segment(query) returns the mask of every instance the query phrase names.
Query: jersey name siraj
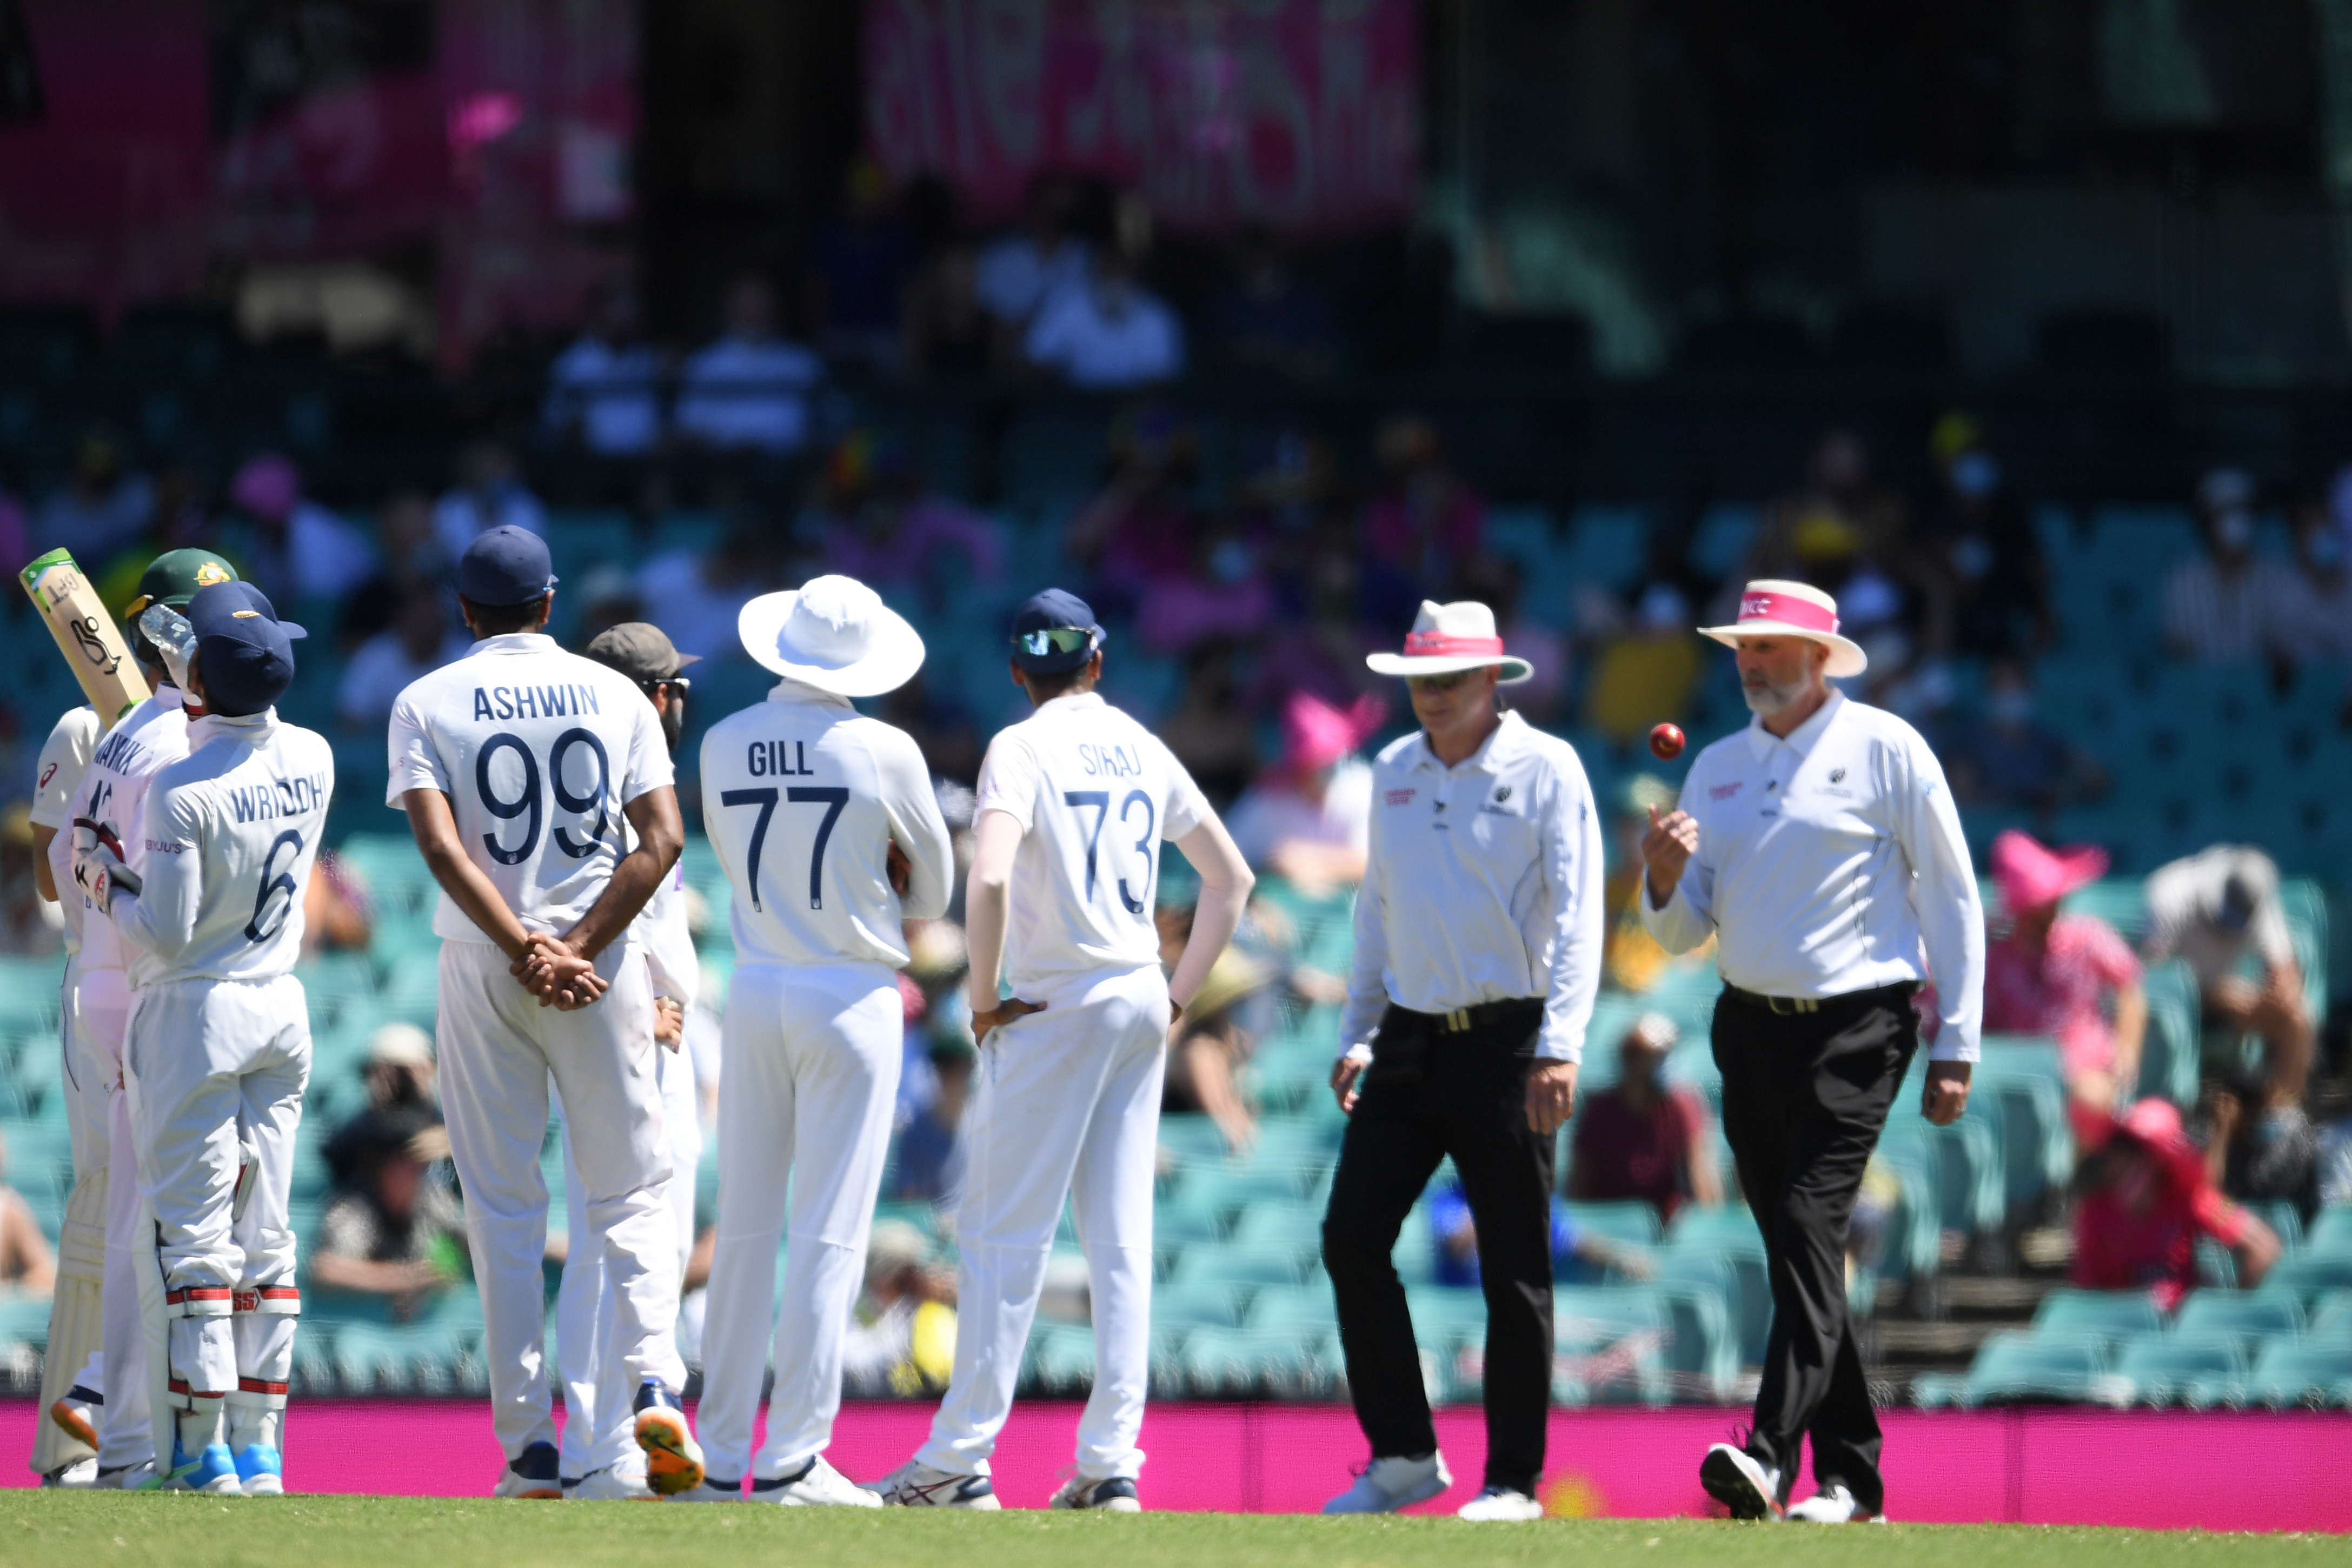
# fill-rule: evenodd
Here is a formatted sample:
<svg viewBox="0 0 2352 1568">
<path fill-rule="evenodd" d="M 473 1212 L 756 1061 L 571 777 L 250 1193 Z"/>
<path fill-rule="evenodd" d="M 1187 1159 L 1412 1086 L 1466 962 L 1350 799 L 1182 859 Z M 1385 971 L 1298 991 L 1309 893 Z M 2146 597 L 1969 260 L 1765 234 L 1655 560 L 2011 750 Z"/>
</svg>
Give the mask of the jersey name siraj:
<svg viewBox="0 0 2352 1568">
<path fill-rule="evenodd" d="M 1108 745 L 1080 743 L 1076 750 L 1084 771 L 1088 776 L 1118 778 L 1139 776 L 1143 771 L 1139 758 L 1132 748 L 1125 744 Z"/>
<path fill-rule="evenodd" d="M 236 823 L 271 820 L 303 815 L 325 808 L 331 789 L 324 773 L 277 779 L 267 783 L 227 788 L 226 795 Z"/>
<path fill-rule="evenodd" d="M 555 685 L 474 687 L 472 718 L 477 721 L 573 717 L 601 712 L 596 692 L 589 686 L 572 682 Z"/>
</svg>

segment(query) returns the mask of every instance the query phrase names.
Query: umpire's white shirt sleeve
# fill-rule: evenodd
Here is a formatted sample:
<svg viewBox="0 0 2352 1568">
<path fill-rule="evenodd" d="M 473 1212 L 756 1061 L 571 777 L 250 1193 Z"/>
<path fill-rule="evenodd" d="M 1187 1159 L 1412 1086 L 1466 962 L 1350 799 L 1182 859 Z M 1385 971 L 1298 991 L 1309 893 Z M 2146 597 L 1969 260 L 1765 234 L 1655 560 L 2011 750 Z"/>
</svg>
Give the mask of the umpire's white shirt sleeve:
<svg viewBox="0 0 2352 1568">
<path fill-rule="evenodd" d="M 1548 1059 L 1579 1061 L 1599 984 L 1604 929 L 1600 830 L 1589 782 L 1572 748 L 1508 713 L 1478 752 L 1455 768 L 1444 768 L 1418 732 L 1384 749 L 1376 763 L 1368 873 L 1355 910 L 1355 952 L 1340 1037 L 1343 1049 L 1370 1038 L 1387 1003 L 1430 1014 L 1512 998 L 1541 997 L 1546 1006 L 1536 1054 Z"/>
</svg>

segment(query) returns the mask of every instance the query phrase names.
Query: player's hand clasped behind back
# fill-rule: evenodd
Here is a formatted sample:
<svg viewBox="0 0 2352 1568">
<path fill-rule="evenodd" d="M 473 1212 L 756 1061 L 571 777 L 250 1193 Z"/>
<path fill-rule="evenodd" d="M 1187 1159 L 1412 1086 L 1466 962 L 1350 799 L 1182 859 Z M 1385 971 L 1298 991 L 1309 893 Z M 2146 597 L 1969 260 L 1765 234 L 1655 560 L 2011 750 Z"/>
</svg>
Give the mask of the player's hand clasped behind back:
<svg viewBox="0 0 2352 1568">
<path fill-rule="evenodd" d="M 603 995 L 610 984 L 595 972 L 593 961 L 574 952 L 563 940 L 547 932 L 527 932 L 525 951 L 509 964 L 509 973 L 544 1005 L 570 1011 L 593 1003 Z"/>
</svg>

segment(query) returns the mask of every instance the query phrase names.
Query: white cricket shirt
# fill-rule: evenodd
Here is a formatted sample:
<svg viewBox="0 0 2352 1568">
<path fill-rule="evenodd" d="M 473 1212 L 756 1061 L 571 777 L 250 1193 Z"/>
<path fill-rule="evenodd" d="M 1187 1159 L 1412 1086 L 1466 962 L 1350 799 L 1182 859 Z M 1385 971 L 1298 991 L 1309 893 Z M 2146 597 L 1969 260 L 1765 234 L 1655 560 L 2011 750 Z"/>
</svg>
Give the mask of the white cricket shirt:
<svg viewBox="0 0 2352 1568">
<path fill-rule="evenodd" d="M 683 1008 L 691 1005 L 699 991 L 699 963 L 688 922 L 682 855 L 649 898 L 631 927 L 646 955 L 655 996 L 674 1000 Z"/>
<path fill-rule="evenodd" d="M 101 730 L 93 709 L 85 704 L 68 710 L 57 721 L 38 754 L 35 793 L 29 813 L 31 822 L 52 831 L 47 855 L 62 917 L 64 946 L 69 958 L 79 953 L 88 903 L 74 884 L 72 869 L 71 800 L 82 781 Z"/>
<path fill-rule="evenodd" d="M 256 982 L 290 973 L 299 957 L 304 931 L 304 896 L 321 838 L 333 784 L 333 757 L 329 742 L 312 731 L 278 721 L 273 709 L 249 717 L 204 716 L 187 725 L 188 754 L 154 773 L 146 798 L 142 829 L 145 885 L 138 895 L 117 893 L 110 902 L 111 921 L 129 957 L 128 974 L 133 988 L 170 980 L 201 978 Z"/>
<path fill-rule="evenodd" d="M 99 740 L 67 815 L 114 825 L 128 868 L 143 875 L 148 866 L 141 828 L 147 793 L 156 772 L 188 754 L 188 721 L 178 688 L 165 685 L 138 705 Z M 83 946 L 77 962 L 77 976 L 86 985 L 98 973 L 127 971 L 129 956 L 114 929 L 69 879 L 59 892 L 82 901 Z"/>
<path fill-rule="evenodd" d="M 1974 1061 L 1979 1055 L 1985 949 L 1983 913 L 1961 825 L 1938 761 L 1916 731 L 1892 713 L 1851 700 L 1834 689 L 1822 708 L 1783 741 L 1755 722 L 1704 750 L 1684 783 L 1680 804 L 1700 827 L 1697 849 L 1664 910 L 1653 906 L 1645 877 L 1641 906 L 1644 925 L 1669 952 L 1688 952 L 1716 934 L 1720 975 L 1729 984 L 1765 995 L 1822 999 L 1934 976 L 1942 1024 L 1933 1059 Z"/>
<path fill-rule="evenodd" d="M 898 969 L 908 961 L 901 921 L 939 918 L 948 908 L 953 870 L 951 845 L 919 747 L 903 731 L 859 714 L 848 700 L 789 679 L 779 681 L 763 702 L 719 721 L 703 738 L 700 753 L 704 827 L 733 889 L 731 922 L 740 963 L 801 964 L 873 963 Z M 889 886 L 886 854 L 895 841 L 909 861 L 908 889 L 903 899 Z"/>
<path fill-rule="evenodd" d="M 1024 828 L 1010 887 L 1005 966 L 1015 994 L 1026 1001 L 1053 1000 L 1074 982 L 1109 970 L 1129 970 L 1160 963 L 1159 941 L 1153 917 L 1160 841 L 1183 837 L 1214 815 L 1187 772 L 1157 737 L 1092 691 L 1055 697 L 992 739 L 980 773 L 974 813 L 1004 812 Z"/>
<path fill-rule="evenodd" d="M 1508 711 L 1477 752 L 1456 766 L 1445 767 L 1419 731 L 1384 747 L 1373 764 L 1373 804 L 1367 876 L 1356 902 L 1353 960 L 1339 1037 L 1342 1051 L 1371 1039 L 1387 1004 L 1433 1015 L 1495 1001 L 1540 998 L 1545 1005 L 1536 1054 L 1549 1059 L 1579 1062 L 1600 979 L 1605 931 L 1601 843 L 1590 783 L 1572 747 Z"/>
<path fill-rule="evenodd" d="M 566 651 L 543 633 L 520 633 L 482 638 L 468 656 L 419 679 L 400 694 L 389 721 L 387 805 L 401 809 L 407 791 L 432 788 L 449 796 L 460 842 L 526 930 L 562 933 L 577 923 L 601 896 L 630 840 L 624 807 L 675 777 L 656 713 L 636 685 L 616 670 Z M 436 910 L 434 931 L 446 940 L 492 942 L 444 892 Z"/>
</svg>

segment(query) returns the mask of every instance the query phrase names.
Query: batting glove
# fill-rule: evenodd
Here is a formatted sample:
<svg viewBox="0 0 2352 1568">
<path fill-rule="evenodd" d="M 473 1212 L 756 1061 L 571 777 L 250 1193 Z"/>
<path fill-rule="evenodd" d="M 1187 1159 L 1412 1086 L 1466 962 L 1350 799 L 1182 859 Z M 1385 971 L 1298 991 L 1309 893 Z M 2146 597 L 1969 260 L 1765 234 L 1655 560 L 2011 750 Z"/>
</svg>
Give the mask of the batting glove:
<svg viewBox="0 0 2352 1568">
<path fill-rule="evenodd" d="M 111 823 L 100 823 L 86 817 L 74 818 L 74 872 L 76 880 L 102 910 L 116 890 L 136 896 L 143 890 L 143 879 L 128 867 L 118 831 Z"/>
</svg>

